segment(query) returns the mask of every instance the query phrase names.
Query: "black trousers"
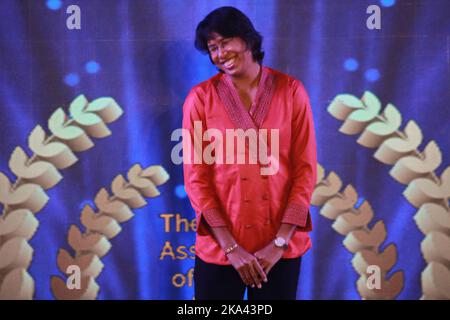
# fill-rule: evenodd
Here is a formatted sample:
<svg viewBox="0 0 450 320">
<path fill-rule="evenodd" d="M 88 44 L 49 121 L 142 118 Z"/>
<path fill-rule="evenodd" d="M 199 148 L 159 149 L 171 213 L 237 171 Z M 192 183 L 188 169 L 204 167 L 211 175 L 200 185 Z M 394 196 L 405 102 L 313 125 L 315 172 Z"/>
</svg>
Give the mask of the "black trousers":
<svg viewBox="0 0 450 320">
<path fill-rule="evenodd" d="M 292 259 L 280 259 L 267 275 L 268 279 L 267 283 L 262 282 L 262 289 L 247 287 L 243 282 L 238 272 L 231 265 L 226 266 L 208 263 L 195 256 L 194 276 L 195 296 L 195 300 L 243 300 L 246 287 L 248 300 L 296 300 L 297 287 L 301 263 L 301 257 Z"/>
</svg>

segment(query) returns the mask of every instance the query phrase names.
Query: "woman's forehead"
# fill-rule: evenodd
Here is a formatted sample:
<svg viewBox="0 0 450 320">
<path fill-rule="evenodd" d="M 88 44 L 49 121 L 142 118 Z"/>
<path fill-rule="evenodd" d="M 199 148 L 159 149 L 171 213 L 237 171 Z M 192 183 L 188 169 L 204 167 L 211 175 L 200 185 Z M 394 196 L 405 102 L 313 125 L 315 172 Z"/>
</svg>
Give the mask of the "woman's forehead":
<svg viewBox="0 0 450 320">
<path fill-rule="evenodd" d="M 225 38 L 225 37 L 216 32 L 212 32 L 209 34 L 209 38 L 207 42 L 209 44 L 215 43 L 219 42 Z"/>
</svg>

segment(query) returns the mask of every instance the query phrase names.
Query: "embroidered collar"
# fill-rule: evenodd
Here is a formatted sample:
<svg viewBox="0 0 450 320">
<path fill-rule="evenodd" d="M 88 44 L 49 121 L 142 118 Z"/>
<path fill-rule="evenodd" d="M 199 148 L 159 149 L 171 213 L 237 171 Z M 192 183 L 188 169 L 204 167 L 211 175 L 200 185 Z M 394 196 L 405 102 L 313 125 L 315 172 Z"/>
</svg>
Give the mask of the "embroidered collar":
<svg viewBox="0 0 450 320">
<path fill-rule="evenodd" d="M 255 102 L 248 111 L 243 104 L 235 87 L 230 76 L 223 74 L 218 80 L 216 86 L 217 91 L 220 98 L 223 103 L 227 113 L 234 124 L 237 128 L 241 128 L 245 130 L 251 128 L 258 130 L 261 126 L 269 110 L 271 100 L 273 95 L 274 85 L 274 77 L 267 67 L 262 66 L 262 72 L 260 81 L 258 85 Z"/>
</svg>

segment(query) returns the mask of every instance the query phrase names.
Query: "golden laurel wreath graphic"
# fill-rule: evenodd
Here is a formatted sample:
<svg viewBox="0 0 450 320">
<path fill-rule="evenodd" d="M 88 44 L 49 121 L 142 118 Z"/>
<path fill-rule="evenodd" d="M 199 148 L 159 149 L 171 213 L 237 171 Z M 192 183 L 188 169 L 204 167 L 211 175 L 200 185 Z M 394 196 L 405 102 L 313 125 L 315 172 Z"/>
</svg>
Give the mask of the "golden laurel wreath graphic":
<svg viewBox="0 0 450 320">
<path fill-rule="evenodd" d="M 52 133 L 48 138 L 41 126 L 36 126 L 29 136 L 28 146 L 34 153 L 30 158 L 22 148 L 16 147 L 9 160 L 9 167 L 18 178 L 14 184 L 0 171 L 0 201 L 4 207 L 0 222 L 0 299 L 32 299 L 34 292 L 34 280 L 27 271 L 32 259 L 33 250 L 28 242 L 36 231 L 39 223 L 34 214 L 42 210 L 49 199 L 44 190 L 52 188 L 63 178 L 58 170 L 71 166 L 78 160 L 74 153 L 88 150 L 94 145 L 90 137 L 102 138 L 111 134 L 105 123 L 113 122 L 121 116 L 123 111 L 111 97 L 99 98 L 90 103 L 81 95 L 70 104 L 70 117 L 60 108 L 51 115 L 47 125 Z M 439 179 L 433 171 L 442 163 L 441 151 L 434 141 L 429 142 L 422 153 L 417 150 L 423 139 L 420 127 L 413 121 L 408 121 L 403 133 L 398 130 L 401 124 L 401 114 L 392 104 L 388 104 L 380 116 L 381 104 L 377 97 L 367 91 L 361 100 L 349 94 L 338 95 L 327 109 L 335 118 L 345 121 L 339 130 L 348 135 L 361 133 L 357 143 L 370 148 L 378 148 L 374 155 L 377 160 L 394 166 L 389 173 L 399 182 L 408 185 L 404 193 L 409 202 L 419 209 L 414 217 L 419 229 L 426 235 L 420 247 L 428 265 L 422 273 L 423 299 L 450 299 L 450 211 L 449 207 L 450 187 L 450 167 L 446 168 Z M 74 258 L 65 249 L 58 252 L 58 267 L 66 275 L 68 265 L 77 265 L 82 272 L 82 290 L 69 290 L 64 280 L 56 276 L 52 277 L 51 284 L 52 292 L 57 299 L 96 299 L 99 288 L 95 281 L 104 266 L 100 260 L 109 250 L 111 246 L 108 240 L 117 235 L 121 229 L 118 223 L 130 219 L 133 215 L 130 209 L 144 206 L 146 202 L 143 196 L 152 197 L 159 195 L 157 186 L 167 181 L 168 175 L 161 166 L 152 166 L 144 170 L 137 164 L 128 171 L 128 182 L 120 175 L 115 178 L 111 186 L 114 196 L 110 197 L 106 189 L 101 189 L 94 200 L 100 212 L 96 212 L 89 206 L 85 206 L 80 218 L 87 231 L 83 234 L 75 225 L 69 229 L 68 242 L 75 252 Z M 403 290 L 403 271 L 396 272 L 387 280 L 386 275 L 397 261 L 397 249 L 393 243 L 382 252 L 378 248 L 386 238 L 386 230 L 383 221 L 377 222 L 372 229 L 367 228 L 374 215 L 369 203 L 365 201 L 359 208 L 354 208 L 358 195 L 350 184 L 341 192 L 342 183 L 339 177 L 332 171 L 325 180 L 324 169 L 318 164 L 318 178 L 311 204 L 322 206 L 321 215 L 334 220 L 333 229 L 345 236 L 344 246 L 355 255 L 351 263 L 360 276 L 356 284 L 359 293 L 363 299 L 393 299 Z M 370 289 L 366 286 L 368 265 L 379 265 L 383 275 L 382 289 Z"/>
<path fill-rule="evenodd" d="M 99 259 L 107 254 L 111 247 L 109 239 L 114 238 L 121 230 L 119 223 L 123 223 L 134 216 L 130 208 L 138 208 L 148 205 L 144 197 L 151 198 L 161 195 L 156 187 L 168 181 L 170 175 L 160 166 L 151 166 L 143 170 L 140 165 L 136 164 L 127 172 L 128 183 L 121 174 L 115 177 L 111 185 L 113 196 L 109 195 L 107 190 L 103 187 L 97 194 L 94 202 L 99 209 L 97 213 L 91 206 L 87 205 L 83 208 L 81 215 L 81 221 L 87 230 L 82 234 L 76 225 L 71 226 L 68 233 L 68 243 L 75 252 L 74 258 L 65 249 L 60 249 L 57 259 L 59 270 L 66 275 L 69 267 L 76 266 L 81 270 L 81 286 L 77 289 L 69 289 L 65 281 L 56 275 L 51 278 L 51 288 L 56 300 L 73 300 L 77 299 L 94 300 L 97 296 L 99 287 L 95 280 L 103 270 L 103 264 Z"/>
<path fill-rule="evenodd" d="M 388 280 L 386 276 L 395 264 L 397 259 L 397 249 L 395 244 L 390 244 L 383 252 L 379 252 L 380 245 L 385 241 L 387 234 L 384 222 L 378 221 L 370 230 L 368 226 L 374 215 L 371 206 L 366 200 L 357 208 L 354 207 L 358 200 L 358 195 L 353 186 L 347 185 L 343 192 L 339 192 L 342 186 L 341 178 L 332 170 L 325 179 L 324 168 L 318 163 L 317 172 L 317 183 L 311 199 L 311 204 L 322 207 L 319 214 L 334 221 L 332 228 L 340 234 L 345 236 L 343 243 L 346 248 L 355 255 L 351 263 L 360 276 L 356 284 L 357 289 L 362 299 L 394 299 L 403 290 L 404 275 L 403 271 L 396 271 Z M 368 266 L 374 266 L 380 267 L 381 274 L 380 289 L 369 289 L 367 275 Z"/>
<path fill-rule="evenodd" d="M 34 280 L 27 271 L 32 259 L 33 249 L 28 242 L 36 232 L 39 222 L 33 215 L 42 210 L 49 198 L 44 191 L 53 187 L 63 178 L 57 169 L 64 169 L 74 164 L 78 159 L 74 153 L 87 150 L 95 146 L 90 137 L 97 138 L 103 138 L 112 134 L 105 123 L 110 123 L 118 119 L 123 112 L 119 105 L 110 97 L 99 98 L 89 103 L 85 96 L 79 95 L 70 105 L 70 118 L 61 107 L 51 115 L 48 121 L 48 127 L 52 134 L 48 137 L 43 128 L 38 125 L 33 129 L 28 138 L 28 145 L 34 154 L 29 158 L 25 151 L 19 146 L 14 149 L 9 161 L 9 168 L 18 177 L 13 185 L 6 176 L 0 171 L 0 202 L 4 207 L 0 220 L 0 299 L 32 299 L 34 292 Z"/>
<path fill-rule="evenodd" d="M 381 114 L 381 103 L 373 93 L 366 91 L 361 99 L 349 94 L 343 94 L 337 95 L 328 107 L 328 112 L 337 119 L 344 121 L 339 131 L 348 135 L 361 134 L 357 141 L 361 145 L 370 148 L 377 148 L 374 156 L 378 161 L 393 166 L 389 173 L 397 181 L 408 186 L 403 193 L 406 198 L 414 207 L 419 208 L 414 217 L 417 226 L 425 236 L 421 244 L 421 251 L 428 266 L 422 271 L 421 279 L 423 295 L 420 299 L 450 299 L 450 210 L 449 206 L 450 188 L 450 166 L 445 169 L 439 179 L 434 172 L 442 162 L 441 152 L 436 142 L 430 141 L 421 153 L 418 148 L 423 139 L 422 133 L 418 125 L 412 120 L 407 123 L 403 132 L 399 130 L 402 120 L 401 114 L 395 106 L 388 104 Z"/>
</svg>

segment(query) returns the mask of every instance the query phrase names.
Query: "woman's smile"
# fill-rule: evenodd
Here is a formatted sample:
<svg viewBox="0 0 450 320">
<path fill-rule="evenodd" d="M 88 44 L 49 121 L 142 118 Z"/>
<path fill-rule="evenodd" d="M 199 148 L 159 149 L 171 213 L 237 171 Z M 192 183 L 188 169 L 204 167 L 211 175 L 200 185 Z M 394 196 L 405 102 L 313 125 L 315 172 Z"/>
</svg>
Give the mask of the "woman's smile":
<svg viewBox="0 0 450 320">
<path fill-rule="evenodd" d="M 221 63 L 224 68 L 225 66 L 225 69 L 230 70 L 231 70 L 235 67 L 237 58 L 235 57 L 225 60 L 223 63 Z"/>
</svg>

